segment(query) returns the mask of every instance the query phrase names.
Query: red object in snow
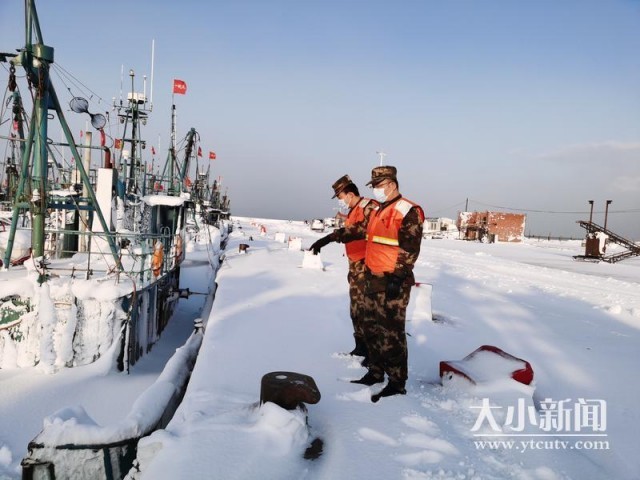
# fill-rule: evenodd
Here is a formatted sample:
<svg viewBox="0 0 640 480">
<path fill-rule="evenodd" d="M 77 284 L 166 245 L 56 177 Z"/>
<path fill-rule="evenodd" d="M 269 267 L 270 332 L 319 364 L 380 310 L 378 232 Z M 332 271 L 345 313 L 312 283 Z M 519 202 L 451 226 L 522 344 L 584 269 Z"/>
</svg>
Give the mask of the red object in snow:
<svg viewBox="0 0 640 480">
<path fill-rule="evenodd" d="M 519 382 L 528 385 L 533 381 L 534 373 L 529 362 L 505 352 L 497 347 L 489 345 L 483 345 L 459 361 L 440 361 L 440 376 L 442 380 L 446 377 L 450 379 L 452 375 L 459 375 L 476 384 L 498 379 L 507 375 Z"/>
<path fill-rule="evenodd" d="M 19 266 L 24 264 L 27 260 L 31 258 L 31 249 L 29 249 L 29 253 L 26 255 L 20 258 L 9 261 L 12 266 Z"/>
</svg>

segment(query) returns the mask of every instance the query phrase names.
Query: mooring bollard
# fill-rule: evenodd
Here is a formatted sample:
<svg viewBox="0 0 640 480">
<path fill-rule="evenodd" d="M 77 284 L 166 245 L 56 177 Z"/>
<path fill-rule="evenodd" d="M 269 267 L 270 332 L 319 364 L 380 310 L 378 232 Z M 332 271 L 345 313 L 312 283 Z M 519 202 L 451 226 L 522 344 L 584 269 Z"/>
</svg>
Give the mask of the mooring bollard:
<svg viewBox="0 0 640 480">
<path fill-rule="evenodd" d="M 285 409 L 290 410 L 296 409 L 300 406 L 304 407 L 304 403 L 315 404 L 320 401 L 321 395 L 317 386 L 313 378 L 307 375 L 294 372 L 290 372 L 278 371 L 265 374 L 262 378 L 261 384 L 260 403 L 271 402 L 276 404 Z"/>
<path fill-rule="evenodd" d="M 266 402 L 271 402 L 287 410 L 294 410 L 298 408 L 304 412 L 307 429 L 309 429 L 306 404 L 315 404 L 320 401 L 321 395 L 319 390 L 313 378 L 307 375 L 294 372 L 277 371 L 265 374 L 261 379 L 260 406 Z M 304 452 L 303 457 L 308 460 L 314 460 L 320 457 L 323 452 L 323 440 L 320 438 L 315 438 Z"/>
</svg>

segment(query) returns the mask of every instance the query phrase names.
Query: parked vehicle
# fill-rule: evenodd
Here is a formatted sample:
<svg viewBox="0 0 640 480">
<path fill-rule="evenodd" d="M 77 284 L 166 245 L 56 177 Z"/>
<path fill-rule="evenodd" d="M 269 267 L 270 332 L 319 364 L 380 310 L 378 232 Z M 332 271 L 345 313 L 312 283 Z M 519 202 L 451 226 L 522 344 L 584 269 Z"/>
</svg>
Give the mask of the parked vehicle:
<svg viewBox="0 0 640 480">
<path fill-rule="evenodd" d="M 311 221 L 310 229 L 313 231 L 323 232 L 325 228 L 325 227 L 324 223 L 322 219 L 315 219 Z"/>
<path fill-rule="evenodd" d="M 330 228 L 334 228 L 336 225 L 336 219 L 333 217 L 326 217 L 323 222 L 325 226 L 326 227 Z"/>
</svg>

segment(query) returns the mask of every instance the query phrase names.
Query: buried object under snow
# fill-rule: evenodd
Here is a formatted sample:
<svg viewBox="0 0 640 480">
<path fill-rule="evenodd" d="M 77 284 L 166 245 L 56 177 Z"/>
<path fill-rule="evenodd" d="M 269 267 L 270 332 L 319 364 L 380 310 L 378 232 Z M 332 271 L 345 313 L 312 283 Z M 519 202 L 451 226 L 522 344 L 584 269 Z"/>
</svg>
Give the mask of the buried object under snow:
<svg viewBox="0 0 640 480">
<path fill-rule="evenodd" d="M 302 268 L 317 269 L 324 270 L 324 265 L 321 258 L 320 254 L 315 254 L 311 251 L 307 250 L 308 251 L 304 251 L 304 255 L 302 264 Z"/>
<path fill-rule="evenodd" d="M 308 429 L 308 424 L 306 403 L 315 404 L 320 401 L 321 395 L 319 390 L 313 378 L 310 376 L 295 372 L 279 371 L 266 373 L 261 379 L 260 405 L 270 402 L 286 410 L 295 410 L 301 413 L 305 416 L 305 423 Z M 303 457 L 308 460 L 314 460 L 318 458 L 322 455 L 324 442 L 321 438 L 315 438 L 308 446 L 304 453 Z"/>
<path fill-rule="evenodd" d="M 440 361 L 440 376 L 443 383 L 457 376 L 463 377 L 475 384 L 486 383 L 504 378 L 508 376 L 521 383 L 528 385 L 533 381 L 533 370 L 529 362 L 514 356 L 494 346 L 488 345 L 483 345 L 459 361 Z"/>
</svg>

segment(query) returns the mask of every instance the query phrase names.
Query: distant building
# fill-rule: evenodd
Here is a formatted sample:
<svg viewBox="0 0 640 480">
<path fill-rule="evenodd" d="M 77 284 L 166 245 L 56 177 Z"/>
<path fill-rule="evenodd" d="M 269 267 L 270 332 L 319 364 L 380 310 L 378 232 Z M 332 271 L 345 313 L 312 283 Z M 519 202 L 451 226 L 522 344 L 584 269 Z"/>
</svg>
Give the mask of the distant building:
<svg viewBox="0 0 640 480">
<path fill-rule="evenodd" d="M 456 234 L 458 231 L 456 223 L 453 219 L 442 217 L 434 218 L 436 217 L 427 217 L 423 224 L 423 238 L 431 238 L 435 236 L 440 236 L 449 233 Z"/>
<path fill-rule="evenodd" d="M 460 212 L 458 216 L 457 225 L 465 240 L 476 240 L 489 243 L 496 241 L 505 242 L 519 242 L 523 240 L 525 231 L 526 215 L 524 214 L 497 212 L 486 211 L 484 212 Z"/>
</svg>

